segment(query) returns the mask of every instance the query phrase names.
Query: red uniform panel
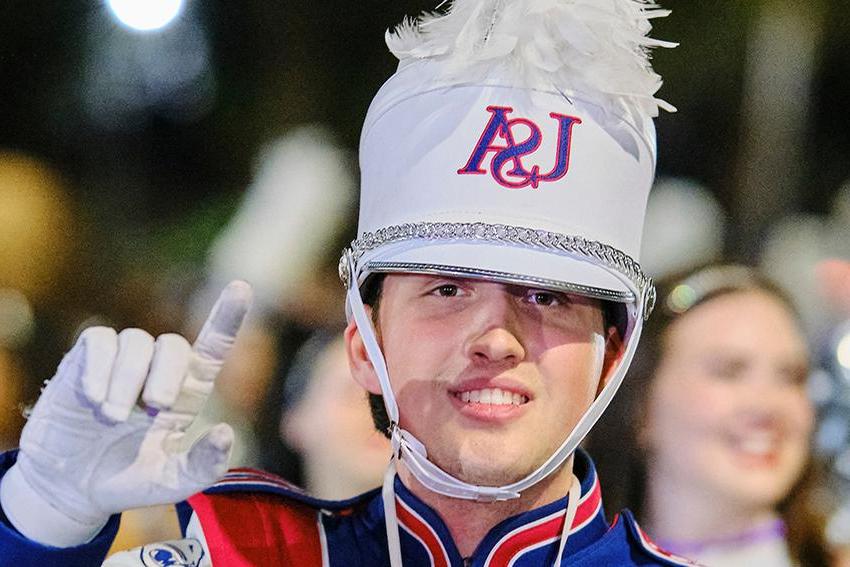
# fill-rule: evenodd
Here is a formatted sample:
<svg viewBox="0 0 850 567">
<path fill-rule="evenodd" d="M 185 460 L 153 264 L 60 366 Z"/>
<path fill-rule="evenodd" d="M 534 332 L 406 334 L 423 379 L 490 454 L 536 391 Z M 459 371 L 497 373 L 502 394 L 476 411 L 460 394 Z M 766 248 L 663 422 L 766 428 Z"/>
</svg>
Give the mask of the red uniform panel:
<svg viewBox="0 0 850 567">
<path fill-rule="evenodd" d="M 201 521 L 213 564 L 231 567 L 254 567 L 260 565 L 272 565 L 284 567 L 298 567 L 306 565 L 322 565 L 322 550 L 316 509 L 288 500 L 285 505 L 281 505 L 284 499 L 273 494 L 253 493 L 233 493 L 212 495 L 198 494 L 189 499 L 189 503 Z"/>
</svg>

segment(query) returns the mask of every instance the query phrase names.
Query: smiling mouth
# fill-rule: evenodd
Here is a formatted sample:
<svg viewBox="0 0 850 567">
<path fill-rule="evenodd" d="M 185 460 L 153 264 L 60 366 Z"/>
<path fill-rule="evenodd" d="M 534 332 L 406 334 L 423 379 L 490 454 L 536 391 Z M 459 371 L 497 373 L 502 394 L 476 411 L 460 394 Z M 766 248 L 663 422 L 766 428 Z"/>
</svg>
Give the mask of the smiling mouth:
<svg viewBox="0 0 850 567">
<path fill-rule="evenodd" d="M 499 406 L 520 406 L 525 404 L 530 400 L 525 395 L 496 388 L 484 388 L 486 389 L 467 390 L 460 392 L 453 392 L 452 395 L 463 403 L 472 403 L 484 405 Z"/>
<path fill-rule="evenodd" d="M 776 435 L 770 434 L 757 434 L 755 435 L 750 435 L 734 438 L 732 442 L 733 447 L 738 451 L 744 454 L 755 457 L 767 457 L 773 455 L 778 452 L 780 444 L 780 440 Z"/>
</svg>

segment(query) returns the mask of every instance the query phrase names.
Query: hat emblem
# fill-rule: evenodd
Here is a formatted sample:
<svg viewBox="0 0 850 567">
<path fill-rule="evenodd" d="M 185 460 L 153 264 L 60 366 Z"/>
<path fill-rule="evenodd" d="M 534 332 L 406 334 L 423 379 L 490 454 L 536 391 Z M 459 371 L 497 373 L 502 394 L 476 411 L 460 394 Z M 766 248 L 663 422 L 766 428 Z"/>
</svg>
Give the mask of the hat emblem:
<svg viewBox="0 0 850 567">
<path fill-rule="evenodd" d="M 490 117 L 466 164 L 456 172 L 462 175 L 467 174 L 480 175 L 488 173 L 482 167 L 487 156 L 493 152 L 489 166 L 490 173 L 496 182 L 509 189 L 538 188 L 540 183 L 557 181 L 565 176 L 569 168 L 571 139 L 573 126 L 582 122 L 580 118 L 552 112 L 548 115 L 558 123 L 558 139 L 554 164 L 548 173 L 540 173 L 540 165 L 532 165 L 530 169 L 526 168 L 523 159 L 537 151 L 541 144 L 543 135 L 539 126 L 528 118 L 508 118 L 513 108 L 505 106 L 488 106 L 486 109 Z"/>
</svg>

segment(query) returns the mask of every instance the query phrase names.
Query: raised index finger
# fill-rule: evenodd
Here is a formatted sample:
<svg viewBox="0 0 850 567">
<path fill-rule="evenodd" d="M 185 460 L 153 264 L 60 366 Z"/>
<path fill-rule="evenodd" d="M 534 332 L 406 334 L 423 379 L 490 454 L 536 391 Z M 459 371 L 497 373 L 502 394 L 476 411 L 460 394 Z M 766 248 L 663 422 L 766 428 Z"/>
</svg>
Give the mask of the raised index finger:
<svg viewBox="0 0 850 567">
<path fill-rule="evenodd" d="M 203 362 L 218 366 L 224 361 L 234 342 L 237 333 L 251 303 L 252 297 L 252 288 L 247 282 L 236 280 L 228 284 L 224 289 L 213 307 L 198 336 L 193 346 L 193 350 Z"/>
</svg>

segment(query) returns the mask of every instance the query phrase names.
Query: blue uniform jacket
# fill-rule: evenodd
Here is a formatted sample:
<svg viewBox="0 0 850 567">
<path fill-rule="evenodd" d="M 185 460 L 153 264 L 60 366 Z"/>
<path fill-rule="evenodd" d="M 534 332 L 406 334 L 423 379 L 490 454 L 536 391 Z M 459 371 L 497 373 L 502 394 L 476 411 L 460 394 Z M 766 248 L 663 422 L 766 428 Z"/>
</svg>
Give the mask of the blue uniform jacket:
<svg viewBox="0 0 850 567">
<path fill-rule="evenodd" d="M 208 554 L 214 567 L 237 567 L 253 565 L 389 566 L 380 489 L 343 502 L 317 500 L 270 474 L 245 469 L 234 470 L 210 489 L 177 506 L 184 530 L 193 515 L 200 523 L 205 538 L 204 555 Z M 397 508 L 404 567 L 518 567 L 551 565 L 556 555 L 566 507 L 566 497 L 541 507 L 504 520 L 490 530 L 471 557 L 462 558 L 441 518 L 396 479 Z M 691 564 L 657 548 L 640 529 L 630 512 L 624 511 L 609 524 L 604 515 L 598 478 L 589 457 L 579 450 L 575 460 L 575 472 L 581 482 L 581 497 L 561 564 L 577 566 L 684 565 Z M 24 538 L 0 515 L 0 565 L 30 566 L 59 565 L 66 567 L 100 566 L 117 530 L 118 516 L 112 518 L 102 532 L 89 543 L 73 548 L 50 548 Z M 14 463 L 15 452 L 0 456 L 2 473 Z M 142 550 L 146 557 L 164 557 L 168 566 L 167 552 L 154 553 L 156 543 Z"/>
</svg>

